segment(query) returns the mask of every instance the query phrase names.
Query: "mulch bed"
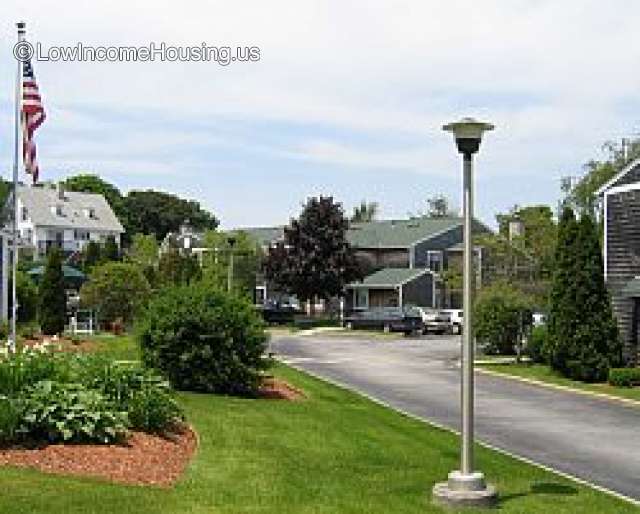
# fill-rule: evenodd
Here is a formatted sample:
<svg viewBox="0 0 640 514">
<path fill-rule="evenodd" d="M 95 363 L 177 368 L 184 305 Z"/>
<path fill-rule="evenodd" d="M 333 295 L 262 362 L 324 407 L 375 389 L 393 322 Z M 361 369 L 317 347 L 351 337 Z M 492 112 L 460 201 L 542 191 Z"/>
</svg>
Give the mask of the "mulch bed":
<svg viewBox="0 0 640 514">
<path fill-rule="evenodd" d="M 259 397 L 267 399 L 278 399 L 294 401 L 304 399 L 305 395 L 304 392 L 298 389 L 284 381 L 273 377 L 266 377 L 263 381 L 259 393 Z"/>
<path fill-rule="evenodd" d="M 16 446 L 0 449 L 0 465 L 9 465 L 36 469 L 47 473 L 97 477 L 124 484 L 155 486 L 168 488 L 173 485 L 183 473 L 197 447 L 197 436 L 192 429 L 186 427 L 179 433 L 166 437 L 138 432 L 132 432 L 125 443 L 108 445 L 84 444 L 53 444 L 30 448 Z"/>
</svg>

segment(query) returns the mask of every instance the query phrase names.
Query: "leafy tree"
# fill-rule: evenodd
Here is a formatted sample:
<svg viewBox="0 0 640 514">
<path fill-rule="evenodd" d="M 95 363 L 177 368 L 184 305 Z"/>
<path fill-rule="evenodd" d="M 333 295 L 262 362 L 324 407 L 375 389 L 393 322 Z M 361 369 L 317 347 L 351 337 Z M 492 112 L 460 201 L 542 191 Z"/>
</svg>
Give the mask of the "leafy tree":
<svg viewBox="0 0 640 514">
<path fill-rule="evenodd" d="M 362 274 L 354 251 L 346 239 L 346 231 L 349 223 L 345 218 L 341 204 L 334 202 L 332 197 L 320 197 L 309 199 L 298 219 L 293 219 L 290 224 L 284 231 L 284 241 L 271 248 L 265 262 L 265 271 L 267 278 L 281 290 L 295 295 L 302 300 L 311 300 L 316 297 L 326 299 L 343 294 L 344 286 L 348 283 L 361 278 Z"/>
<path fill-rule="evenodd" d="M 62 258 L 60 250 L 56 248 L 52 248 L 48 256 L 46 265 L 39 290 L 39 302 L 38 315 L 42 332 L 47 335 L 51 335 L 58 334 L 64 331 L 66 319 L 66 298 L 62 265 Z"/>
<path fill-rule="evenodd" d="M 195 256 L 181 254 L 177 249 L 171 248 L 161 255 L 158 265 L 158 280 L 163 285 L 173 285 L 188 284 L 201 278 L 201 270 Z"/>
<path fill-rule="evenodd" d="M 548 332 L 543 352 L 548 357 L 553 368 L 565 374 L 567 373 L 567 361 L 571 359 L 569 351 L 576 330 L 580 307 L 576 302 L 577 294 L 576 265 L 578 246 L 578 227 L 573 210 L 566 206 L 559 221 L 557 242 L 555 252 L 555 267 L 550 294 L 548 320 L 547 318 Z"/>
<path fill-rule="evenodd" d="M 149 283 L 153 286 L 156 282 L 156 268 L 159 258 L 159 245 L 155 238 L 152 234 L 133 234 L 131 245 L 126 256 L 126 261 L 136 265 L 142 270 Z"/>
<path fill-rule="evenodd" d="M 361 204 L 355 207 L 350 222 L 355 223 L 370 222 L 376 219 L 379 211 L 379 204 L 376 202 L 367 202 L 364 200 L 362 200 Z"/>
<path fill-rule="evenodd" d="M 626 149 L 620 144 L 610 141 L 605 142 L 602 147 L 607 157 L 603 160 L 591 160 L 583 166 L 584 174 L 574 188 L 570 183 L 563 185 L 563 191 L 566 195 L 564 201 L 565 205 L 571 206 L 579 212 L 594 214 L 598 203 L 596 192 L 608 181 L 621 171 L 631 162 L 640 157 L 640 138 L 625 141 Z"/>
<path fill-rule="evenodd" d="M 101 261 L 116 261 L 120 259 L 120 252 L 114 236 L 108 236 L 101 250 Z"/>
<path fill-rule="evenodd" d="M 566 368 L 571 378 L 590 382 L 606 380 L 608 369 L 619 365 L 621 361 L 621 346 L 616 322 L 613 315 L 609 296 L 603 276 L 603 263 L 597 227 L 590 215 L 583 214 L 578 227 L 578 243 L 575 268 L 577 286 L 575 304 L 578 306 L 575 333 L 569 349 L 569 357 Z"/>
<path fill-rule="evenodd" d="M 524 227 L 524 234 L 521 241 L 516 240 L 515 244 L 520 245 L 535 262 L 536 272 L 541 278 L 550 277 L 554 266 L 554 251 L 557 234 L 557 227 L 552 209 L 546 205 L 534 205 L 522 207 L 516 206 L 508 214 L 497 214 L 496 219 L 499 226 L 499 233 L 508 240 L 509 234 L 509 223 L 514 220 L 520 220 Z"/>
<path fill-rule="evenodd" d="M 124 205 L 127 215 L 128 222 L 127 227 L 130 233 L 136 233 L 153 234 L 160 242 L 168 232 L 177 231 L 185 220 L 189 220 L 190 225 L 197 230 L 216 229 L 218 221 L 213 214 L 201 208 L 198 202 L 182 199 L 172 194 L 150 190 L 144 191 L 131 191 L 124 200 Z"/>
<path fill-rule="evenodd" d="M 485 351 L 490 354 L 497 354 L 508 355 L 513 354 L 518 346 L 525 331 L 532 324 L 532 302 L 528 297 L 508 283 L 501 282 L 492 285 L 481 291 L 474 306 L 475 314 L 475 328 L 477 341 L 485 346 Z"/>
<path fill-rule="evenodd" d="M 90 280 L 83 285 L 80 292 L 82 305 L 91 308 L 98 309 L 101 320 L 114 321 L 120 319 L 126 323 L 131 322 L 150 297 L 150 287 L 148 282 L 139 267 L 133 264 L 113 261 L 97 266 L 91 273 Z"/>
<path fill-rule="evenodd" d="M 256 285 L 257 275 L 260 271 L 263 259 L 263 253 L 258 243 L 246 233 L 241 231 L 227 233 L 214 231 L 208 231 L 205 235 L 205 246 L 210 250 L 205 256 L 203 262 L 203 277 L 204 281 L 221 290 L 226 290 L 228 281 L 231 257 L 233 253 L 233 271 L 232 284 L 233 290 L 247 296 L 252 297 Z M 230 245 L 229 238 L 233 238 L 234 244 Z"/>
</svg>

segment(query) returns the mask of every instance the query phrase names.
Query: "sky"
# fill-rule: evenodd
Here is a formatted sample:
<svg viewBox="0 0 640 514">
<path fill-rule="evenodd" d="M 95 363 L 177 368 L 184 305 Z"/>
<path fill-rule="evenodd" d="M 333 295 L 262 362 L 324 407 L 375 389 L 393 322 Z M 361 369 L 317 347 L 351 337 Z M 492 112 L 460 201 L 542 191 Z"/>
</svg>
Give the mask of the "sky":
<svg viewBox="0 0 640 514">
<path fill-rule="evenodd" d="M 514 205 L 557 204 L 561 176 L 581 174 L 583 162 L 602 156 L 601 143 L 634 135 L 640 127 L 640 33 L 637 28 L 640 6 L 636 1 L 546 0 L 474 1 L 283 0 L 162 2 L 158 0 L 64 1 L 23 2 L 3 0 L 0 9 L 0 169 L 7 179 L 12 167 L 16 21 L 26 20 L 28 41 L 40 44 L 41 56 L 61 46 L 147 46 L 151 43 L 172 46 L 258 47 L 260 60 L 223 65 L 213 62 L 90 62 L 32 61 L 48 117 L 36 135 L 42 180 L 56 180 L 81 172 L 96 173 L 125 191 L 152 188 L 195 199 L 219 218 L 224 228 L 283 224 L 296 215 L 307 197 L 320 194 L 335 196 L 348 212 L 362 200 L 379 202 L 381 218 L 401 218 L 425 209 L 428 197 L 443 193 L 460 207 L 461 163 L 450 135 L 442 131 L 442 124 L 468 115 L 495 123 L 495 130 L 486 135 L 475 163 L 476 213 L 486 224 Z"/>
</svg>

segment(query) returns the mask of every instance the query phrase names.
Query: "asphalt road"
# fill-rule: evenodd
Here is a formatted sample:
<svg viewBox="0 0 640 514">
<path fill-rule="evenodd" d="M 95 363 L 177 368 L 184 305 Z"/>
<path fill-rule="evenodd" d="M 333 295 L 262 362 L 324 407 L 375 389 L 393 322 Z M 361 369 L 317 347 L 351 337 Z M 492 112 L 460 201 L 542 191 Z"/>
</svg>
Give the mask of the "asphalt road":
<svg viewBox="0 0 640 514">
<path fill-rule="evenodd" d="M 489 376 L 476 373 L 476 437 L 492 445 L 636 499 L 640 501 L 640 408 Z M 330 379 L 381 400 L 395 407 L 446 426 L 459 430 L 459 368 L 455 365 L 459 355 L 459 338 L 430 336 L 418 339 L 370 340 L 362 337 L 316 336 L 277 336 L 271 343 L 272 350 L 280 360 Z"/>
</svg>

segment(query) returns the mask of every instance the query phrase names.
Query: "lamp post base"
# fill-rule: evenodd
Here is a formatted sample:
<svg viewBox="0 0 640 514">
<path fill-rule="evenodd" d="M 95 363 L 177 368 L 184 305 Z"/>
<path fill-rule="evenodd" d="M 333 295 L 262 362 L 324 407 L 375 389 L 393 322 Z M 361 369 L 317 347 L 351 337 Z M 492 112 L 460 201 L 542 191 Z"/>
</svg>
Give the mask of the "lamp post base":
<svg viewBox="0 0 640 514">
<path fill-rule="evenodd" d="M 439 505 L 453 508 L 468 507 L 483 508 L 481 507 L 489 508 L 495 506 L 497 501 L 497 490 L 492 486 L 486 484 L 482 473 L 477 472 L 465 475 L 458 471 L 454 471 L 449 474 L 448 481 L 436 484 L 433 489 L 432 494 L 433 502 Z"/>
</svg>

